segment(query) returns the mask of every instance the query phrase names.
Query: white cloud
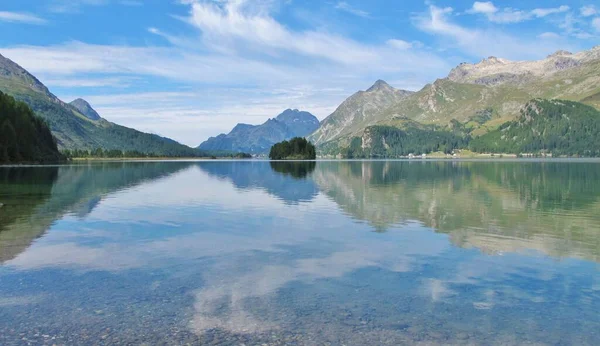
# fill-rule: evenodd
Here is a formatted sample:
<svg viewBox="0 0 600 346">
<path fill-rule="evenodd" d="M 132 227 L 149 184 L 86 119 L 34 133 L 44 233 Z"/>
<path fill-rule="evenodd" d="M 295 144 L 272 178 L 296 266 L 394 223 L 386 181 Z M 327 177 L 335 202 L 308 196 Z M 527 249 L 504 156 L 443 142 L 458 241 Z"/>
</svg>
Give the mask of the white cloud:
<svg viewBox="0 0 600 346">
<path fill-rule="evenodd" d="M 344 1 L 341 1 L 336 4 L 335 8 L 360 17 L 366 18 L 370 18 L 371 16 L 369 12 L 356 8 Z"/>
<path fill-rule="evenodd" d="M 78 75 L 87 73 L 108 74 L 132 74 L 163 77 L 180 81 L 214 83 L 236 80 L 240 82 L 246 82 L 276 78 L 280 78 L 295 72 L 290 67 L 284 71 L 273 65 L 258 61 L 253 61 L 232 56 L 208 55 L 201 55 L 170 48 L 160 47 L 143 47 L 92 45 L 79 42 L 73 42 L 67 44 L 47 47 L 31 46 L 20 46 L 3 49 L 4 54 L 24 67 L 32 73 L 50 76 L 63 75 Z"/>
<path fill-rule="evenodd" d="M 513 36 L 501 31 L 493 30 L 483 30 L 476 28 L 468 28 L 452 22 L 449 17 L 453 12 L 453 8 L 441 8 L 431 5 L 428 12 L 414 18 L 415 26 L 424 31 L 446 39 L 439 41 L 439 47 L 449 49 L 458 49 L 471 55 L 479 57 L 486 57 L 492 55 L 512 59 L 536 59 L 545 57 L 546 55 L 559 49 L 579 50 L 577 48 L 563 42 L 549 41 L 540 41 L 537 37 Z M 451 41 L 447 42 L 449 37 Z"/>
<path fill-rule="evenodd" d="M 600 17 L 599 17 L 592 19 L 592 26 L 596 31 L 600 32 Z"/>
<path fill-rule="evenodd" d="M 562 6 L 555 8 L 538 8 L 531 11 L 532 14 L 536 17 L 540 18 L 553 14 L 562 13 L 567 12 L 570 8 L 569 6 L 563 5 Z"/>
<path fill-rule="evenodd" d="M 563 20 L 558 23 L 559 28 L 563 29 L 565 34 L 579 39 L 588 39 L 594 36 L 590 34 L 590 33 L 583 29 L 588 23 L 581 19 L 577 17 L 572 13 L 568 13 L 564 16 Z"/>
<path fill-rule="evenodd" d="M 403 40 L 395 39 L 391 39 L 387 41 L 387 44 L 393 47 L 398 49 L 403 50 L 409 49 L 413 47 L 413 44 L 409 42 Z"/>
<path fill-rule="evenodd" d="M 542 18 L 552 14 L 562 13 L 570 10 L 569 6 L 564 5 L 554 8 L 537 8 L 530 11 L 525 11 L 512 8 L 505 8 L 501 10 L 496 7 L 491 1 L 486 2 L 474 2 L 472 8 L 467 11 L 467 13 L 476 14 L 482 14 L 486 16 L 489 21 L 496 23 L 517 23 L 536 18 Z"/>
<path fill-rule="evenodd" d="M 10 22 L 15 23 L 22 23 L 36 25 L 42 25 L 48 23 L 45 19 L 29 13 L 13 12 L 4 11 L 0 11 L 0 21 Z"/>
<path fill-rule="evenodd" d="M 580 12 L 582 16 L 587 17 L 595 15 L 599 13 L 597 9 L 594 5 L 587 5 L 580 8 Z"/>
<path fill-rule="evenodd" d="M 82 78 L 62 77 L 55 78 L 49 77 L 51 78 L 43 78 L 45 84 L 55 87 L 74 88 L 93 88 L 100 87 L 123 88 L 127 88 L 131 86 L 131 82 L 130 78 L 110 77 Z"/>
<path fill-rule="evenodd" d="M 329 33 L 316 31 L 308 31 L 296 32 L 288 29 L 266 13 L 262 7 L 255 7 L 253 2 L 239 1 L 227 1 L 219 4 L 205 2 L 192 4 L 188 22 L 198 28 L 202 33 L 205 43 L 213 48 L 221 50 L 233 50 L 237 51 L 244 49 L 263 52 L 270 50 L 293 53 L 316 58 L 325 58 L 335 62 L 350 64 L 361 64 L 378 59 L 373 47 L 367 46 L 341 36 Z"/>
<path fill-rule="evenodd" d="M 542 39 L 556 39 L 560 38 L 560 35 L 556 34 L 558 33 L 550 32 L 545 32 L 537 36 Z"/>
<path fill-rule="evenodd" d="M 114 3 L 125 6 L 143 6 L 143 0 L 76 0 L 52 0 L 48 8 L 49 11 L 57 13 L 76 13 L 81 11 L 84 6 L 102 6 Z"/>
<path fill-rule="evenodd" d="M 441 8 L 431 5 L 429 11 L 428 15 L 417 17 L 416 23 L 419 28 L 425 31 L 436 34 L 453 37 L 461 45 L 467 45 L 476 40 L 478 35 L 477 32 L 471 31 L 452 23 L 447 20 L 446 16 L 454 11 L 451 7 Z"/>
<path fill-rule="evenodd" d="M 497 12 L 498 8 L 491 2 L 479 2 L 475 1 L 473 5 L 472 9 L 467 12 L 471 13 L 475 13 L 492 14 Z"/>
</svg>

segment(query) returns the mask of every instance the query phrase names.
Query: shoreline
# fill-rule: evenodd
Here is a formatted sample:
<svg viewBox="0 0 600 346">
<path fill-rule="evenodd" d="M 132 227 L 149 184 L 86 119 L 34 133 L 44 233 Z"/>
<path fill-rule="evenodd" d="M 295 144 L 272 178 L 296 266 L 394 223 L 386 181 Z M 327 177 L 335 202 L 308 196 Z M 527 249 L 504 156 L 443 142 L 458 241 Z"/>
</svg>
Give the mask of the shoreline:
<svg viewBox="0 0 600 346">
<path fill-rule="evenodd" d="M 525 162 L 600 162 L 600 157 L 591 157 L 587 158 L 575 157 L 518 157 L 514 156 L 506 157 L 438 157 L 416 158 L 318 158 L 315 160 L 272 160 L 260 158 L 247 159 L 233 158 L 219 158 L 215 159 L 207 158 L 123 158 L 105 159 L 101 158 L 81 159 L 74 159 L 66 162 L 50 163 L 18 163 L 0 164 L 0 168 L 25 167 L 64 166 L 76 164 L 107 162 L 174 162 L 178 161 L 183 162 L 283 162 L 356 162 L 364 161 L 379 162 L 391 162 L 395 161 L 402 162 Z"/>
<path fill-rule="evenodd" d="M 204 161 L 227 160 L 252 160 L 249 158 L 245 159 L 243 158 L 221 157 L 211 158 L 213 157 L 120 157 L 116 158 L 72 158 L 67 162 L 72 162 L 76 161 L 80 162 L 85 161 L 185 161 L 198 160 Z"/>
</svg>

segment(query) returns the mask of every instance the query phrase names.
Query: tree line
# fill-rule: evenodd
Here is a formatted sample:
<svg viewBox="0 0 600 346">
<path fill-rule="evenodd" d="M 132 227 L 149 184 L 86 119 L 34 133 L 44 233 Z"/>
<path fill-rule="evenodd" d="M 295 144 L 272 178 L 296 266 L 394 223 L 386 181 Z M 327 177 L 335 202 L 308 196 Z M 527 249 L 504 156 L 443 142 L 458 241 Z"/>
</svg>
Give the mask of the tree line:
<svg viewBox="0 0 600 346">
<path fill-rule="evenodd" d="M 61 152 L 65 157 L 70 159 L 81 158 L 149 158 L 172 157 L 184 157 L 182 156 L 171 156 L 159 153 L 150 153 L 133 150 L 105 149 L 97 148 L 93 150 L 77 149 L 70 150 L 66 149 Z M 253 157 L 249 154 L 245 153 L 217 152 L 209 152 L 199 151 L 193 156 L 188 157 L 209 157 L 215 159 L 218 157 L 225 158 L 231 158 L 244 159 Z"/>
<path fill-rule="evenodd" d="M 408 156 L 410 154 L 419 154 L 435 152 L 451 153 L 453 150 L 466 147 L 469 142 L 470 136 L 461 136 L 448 131 L 415 128 L 401 129 L 389 126 L 372 126 L 365 130 L 365 136 L 370 137 L 370 145 L 367 147 L 363 147 L 363 139 L 359 137 L 354 137 L 351 141 L 349 147 L 342 151 L 342 156 L 349 158 L 391 158 Z"/>
</svg>

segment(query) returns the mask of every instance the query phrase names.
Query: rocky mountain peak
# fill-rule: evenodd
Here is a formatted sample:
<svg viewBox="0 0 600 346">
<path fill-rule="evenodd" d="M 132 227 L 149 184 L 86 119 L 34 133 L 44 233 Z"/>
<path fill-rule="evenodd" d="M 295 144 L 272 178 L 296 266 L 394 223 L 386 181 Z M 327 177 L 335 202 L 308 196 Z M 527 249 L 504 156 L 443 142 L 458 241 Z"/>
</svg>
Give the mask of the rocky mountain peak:
<svg viewBox="0 0 600 346">
<path fill-rule="evenodd" d="M 73 107 L 87 118 L 91 120 L 99 120 L 101 119 L 100 115 L 96 112 L 88 102 L 83 99 L 79 98 L 69 103 Z"/>
<path fill-rule="evenodd" d="M 501 59 L 494 56 L 490 56 L 490 57 L 484 59 L 478 64 L 481 65 L 500 65 L 505 64 L 508 62 L 504 59 Z"/>
<path fill-rule="evenodd" d="M 310 113 L 305 111 L 301 111 L 297 109 L 287 109 L 284 111 L 275 118 L 276 119 L 283 122 L 290 121 L 294 121 L 294 119 L 299 119 L 304 121 L 306 120 L 311 121 L 316 118 L 315 116 Z"/>
<path fill-rule="evenodd" d="M 547 58 L 561 57 L 566 56 L 571 56 L 574 54 L 570 52 L 565 50 L 559 50 L 547 56 Z"/>
<path fill-rule="evenodd" d="M 310 113 L 305 111 L 301 111 L 297 109 L 287 109 L 275 118 L 278 121 L 283 123 L 289 127 L 296 135 L 301 136 L 305 136 L 315 131 L 319 126 L 319 121 L 314 115 Z"/>
<path fill-rule="evenodd" d="M 232 130 L 231 133 L 233 133 L 247 130 L 248 129 L 254 127 L 254 125 L 246 124 L 242 123 L 238 123 Z"/>
<path fill-rule="evenodd" d="M 388 83 L 380 79 L 381 80 L 377 80 L 370 88 L 366 90 L 366 92 L 370 92 L 382 90 L 391 90 L 392 88 Z"/>
</svg>

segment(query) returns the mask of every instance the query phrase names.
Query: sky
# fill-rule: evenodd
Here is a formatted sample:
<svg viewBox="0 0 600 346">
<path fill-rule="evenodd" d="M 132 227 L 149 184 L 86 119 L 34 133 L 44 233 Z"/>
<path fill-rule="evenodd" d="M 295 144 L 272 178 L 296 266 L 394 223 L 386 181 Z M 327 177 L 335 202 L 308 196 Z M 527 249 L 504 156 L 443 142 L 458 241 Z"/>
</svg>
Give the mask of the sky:
<svg viewBox="0 0 600 346">
<path fill-rule="evenodd" d="M 475 63 L 489 56 L 518 60 L 540 59 L 560 49 L 577 52 L 600 44 L 600 4 L 590 0 L 503 1 L 487 2 L 460 1 L 346 0 L 80 0 L 0 0 L 0 53 L 18 63 L 39 78 L 55 95 L 67 102 L 83 97 L 108 121 L 169 137 L 194 147 L 209 137 L 228 132 L 237 123 L 259 124 L 289 108 L 309 111 L 322 120 L 355 91 L 368 89 L 379 78 L 395 87 L 415 91 L 438 78 L 443 78 L 460 62 Z"/>
</svg>

